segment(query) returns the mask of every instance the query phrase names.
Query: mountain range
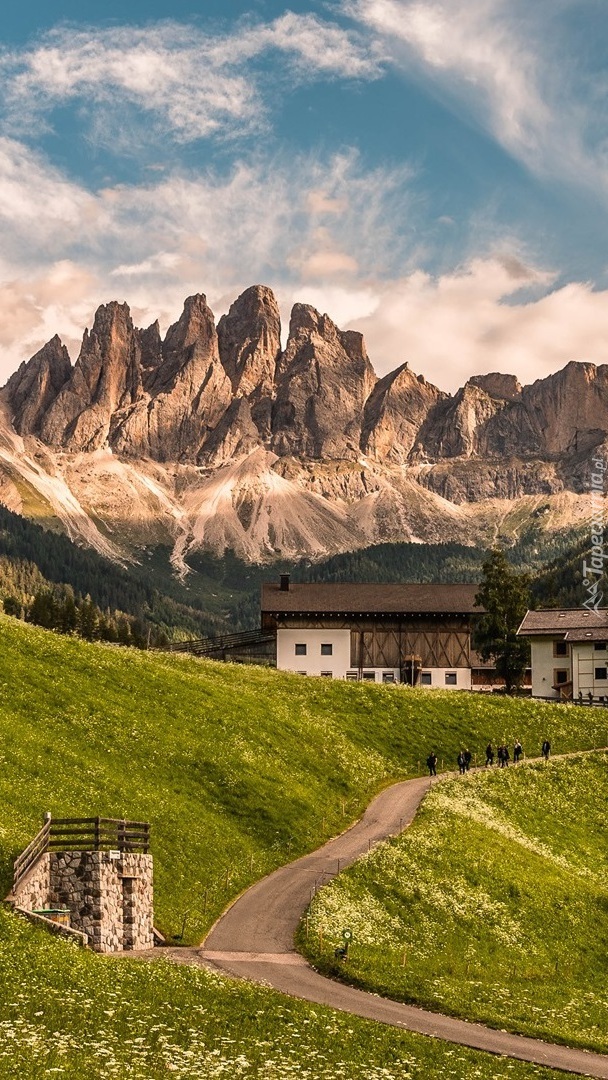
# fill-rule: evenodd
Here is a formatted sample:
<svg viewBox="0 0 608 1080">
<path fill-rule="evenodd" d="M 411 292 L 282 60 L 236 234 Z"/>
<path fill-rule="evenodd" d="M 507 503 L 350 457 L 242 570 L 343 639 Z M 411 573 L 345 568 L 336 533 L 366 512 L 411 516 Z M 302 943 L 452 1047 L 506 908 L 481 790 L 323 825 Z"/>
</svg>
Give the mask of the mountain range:
<svg viewBox="0 0 608 1080">
<path fill-rule="evenodd" d="M 605 453 L 608 436 L 608 367 L 573 361 L 557 373 L 523 388 L 513 376 L 495 373 L 472 377 L 454 396 L 441 391 L 404 363 L 382 379 L 376 375 L 360 333 L 340 330 L 328 316 L 303 303 L 294 305 L 284 347 L 278 303 L 269 288 L 257 284 L 243 292 L 217 324 L 203 294 L 188 297 L 179 320 L 162 337 L 158 321 L 143 330 L 135 326 L 126 303 L 111 302 L 99 308 L 74 364 L 57 335 L 18 369 L 0 392 L 0 500 L 11 509 L 56 528 L 118 562 L 130 563 L 156 545 L 170 545 L 174 570 L 184 576 L 193 551 L 233 552 L 246 561 L 261 563 L 277 558 L 318 558 L 387 541 L 457 542 L 486 545 L 494 540 L 516 538 L 531 525 L 548 534 L 578 525 L 590 515 L 588 490 L 592 456 Z"/>
</svg>

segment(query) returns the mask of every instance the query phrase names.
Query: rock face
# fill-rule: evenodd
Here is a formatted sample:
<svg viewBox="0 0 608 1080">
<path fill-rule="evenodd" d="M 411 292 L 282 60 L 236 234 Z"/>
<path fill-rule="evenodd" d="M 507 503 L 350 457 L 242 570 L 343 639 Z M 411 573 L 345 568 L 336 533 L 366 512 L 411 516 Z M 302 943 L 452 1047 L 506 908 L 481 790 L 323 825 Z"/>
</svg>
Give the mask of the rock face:
<svg viewBox="0 0 608 1080">
<path fill-rule="evenodd" d="M 418 441 L 422 425 L 429 414 L 434 415 L 438 404 L 448 397 L 420 376 L 416 376 L 406 364 L 378 381 L 365 404 L 360 446 L 364 452 L 379 461 L 391 461 L 402 464 L 408 461 Z"/>
<path fill-rule="evenodd" d="M 141 350 L 137 334 L 134 329 L 128 306 L 113 302 L 98 309 L 92 330 L 85 332 L 79 357 L 69 378 L 61 388 L 40 423 L 39 434 L 43 442 L 76 450 L 95 450 L 107 442 L 113 417 L 116 411 L 134 402 L 142 393 L 141 370 Z"/>
<path fill-rule="evenodd" d="M 50 406 L 70 378 L 72 373 L 70 358 L 67 350 L 56 334 L 28 363 L 23 362 L 7 383 L 6 392 L 12 405 L 14 425 L 19 434 L 39 434 L 42 422 Z"/>
<path fill-rule="evenodd" d="M 351 457 L 358 452 L 362 426 L 364 405 L 376 382 L 376 377 L 368 358 L 362 336 L 358 333 L 340 331 L 327 315 L 321 315 L 312 307 L 296 303 L 292 312 L 286 349 L 279 359 L 276 380 L 277 387 L 272 419 L 272 449 L 280 456 L 290 455 L 315 458 L 347 456 Z"/>
<path fill-rule="evenodd" d="M 277 554 L 313 556 L 388 539 L 444 539 L 448 514 L 451 537 L 473 542 L 497 533 L 506 501 L 556 499 L 566 516 L 587 487 L 590 457 L 608 448 L 608 367 L 572 362 L 559 372 L 522 388 L 513 376 L 495 373 L 473 377 L 452 396 L 442 392 L 405 365 L 378 380 L 360 334 L 339 329 L 329 317 L 302 303 L 293 307 L 285 349 L 281 349 L 281 319 L 271 289 L 257 284 L 241 294 L 217 324 L 203 294 L 188 297 L 179 320 L 162 337 L 158 321 L 143 330 L 134 326 L 127 304 L 112 302 L 99 308 L 74 366 L 57 336 L 8 379 L 0 404 L 12 420 L 0 432 L 11 467 L 0 464 L 0 496 L 16 509 L 22 502 L 16 474 L 58 508 L 67 529 L 100 546 L 108 543 L 93 521 L 106 517 L 110 535 L 130 521 L 129 534 L 175 541 L 174 565 L 184 568 L 184 553 L 193 546 L 231 547 L 253 560 Z M 475 532 L 473 513 L 487 522 Z M 524 504 L 522 515 L 537 513 L 532 503 Z M 500 502 L 500 520 L 488 508 Z"/>
<path fill-rule="evenodd" d="M 117 452 L 137 456 L 149 456 L 159 461 L 198 460 L 207 436 L 213 431 L 231 402 L 230 384 L 219 358 L 218 340 L 213 315 L 203 295 L 194 295 L 186 300 L 182 316 L 168 331 L 162 346 L 162 359 L 148 374 L 146 393 L 133 408 L 117 418 L 111 442 Z"/>
</svg>

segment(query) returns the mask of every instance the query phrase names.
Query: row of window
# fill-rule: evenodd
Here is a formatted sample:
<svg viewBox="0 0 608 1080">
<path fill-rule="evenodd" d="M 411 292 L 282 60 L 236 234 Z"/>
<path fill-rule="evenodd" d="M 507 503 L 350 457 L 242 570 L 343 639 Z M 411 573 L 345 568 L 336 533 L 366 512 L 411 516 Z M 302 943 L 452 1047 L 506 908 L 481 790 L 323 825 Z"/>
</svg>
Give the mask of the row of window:
<svg viewBox="0 0 608 1080">
<path fill-rule="evenodd" d="M 556 657 L 565 657 L 569 655 L 569 643 L 564 641 L 554 641 L 553 646 L 553 655 Z M 607 642 L 603 641 L 596 641 L 594 644 L 594 651 L 607 651 Z"/>
<path fill-rule="evenodd" d="M 445 685 L 457 685 L 457 672 L 444 672 Z M 432 672 L 422 672 L 420 676 L 420 681 L 421 685 L 433 685 Z M 382 682 L 385 684 L 391 684 L 396 682 L 395 674 L 389 671 L 382 673 Z M 363 671 L 361 675 L 362 681 L 376 681 L 376 671 Z M 358 670 L 349 670 L 346 673 L 346 681 L 359 681 L 360 676 Z M 321 671 L 319 676 L 333 678 L 333 671 Z M 298 671 L 298 675 L 307 675 L 307 671 Z M 566 681 L 556 677 L 556 682 Z M 560 676 L 561 672 L 555 672 L 556 676 Z M 597 671 L 606 669 L 596 669 Z"/>
<path fill-rule="evenodd" d="M 566 683 L 571 679 L 570 672 L 566 669 L 554 669 L 554 685 L 561 685 Z M 604 681 L 608 680 L 608 668 L 604 667 L 595 667 L 594 672 L 594 677 L 595 681 Z"/>
<path fill-rule="evenodd" d="M 330 643 L 322 643 L 320 647 L 320 654 L 323 656 L 329 656 L 333 655 L 333 645 Z M 307 656 L 307 644 L 303 643 L 295 643 L 295 656 Z"/>
</svg>

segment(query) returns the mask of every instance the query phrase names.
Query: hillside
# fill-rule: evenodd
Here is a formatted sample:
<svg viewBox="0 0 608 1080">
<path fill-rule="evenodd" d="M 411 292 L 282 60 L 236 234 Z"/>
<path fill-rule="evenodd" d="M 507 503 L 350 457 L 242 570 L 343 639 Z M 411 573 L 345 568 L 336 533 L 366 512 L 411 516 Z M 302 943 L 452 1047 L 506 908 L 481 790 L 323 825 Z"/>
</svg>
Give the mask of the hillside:
<svg viewBox="0 0 608 1080">
<path fill-rule="evenodd" d="M 42 631 L 5 617 L 0 620 L 0 685 L 2 689 L 3 767 L 0 776 L 0 798 L 5 805 L 0 832 L 0 861 L 6 886 L 11 858 L 37 829 L 44 809 L 61 816 L 95 814 L 150 820 L 155 834 L 157 919 L 162 930 L 175 934 L 188 911 L 187 938 L 196 941 L 225 903 L 249 881 L 342 828 L 388 778 L 414 774 L 433 741 L 440 757 L 451 764 L 462 741 L 480 752 L 488 738 L 520 736 L 528 748 L 538 746 L 547 733 L 558 749 L 587 748 L 606 733 L 604 712 L 555 707 L 523 700 L 511 701 L 304 679 L 284 673 L 92 644 Z"/>
<path fill-rule="evenodd" d="M 548 733 L 557 749 L 590 746 L 603 735 L 604 712 L 511 701 L 307 680 L 281 673 L 84 643 L 0 617 L 0 669 L 2 729 L 0 860 L 4 889 L 8 888 L 11 860 L 37 830 L 43 810 L 72 816 L 92 812 L 149 819 L 152 823 L 156 886 L 156 922 L 170 935 L 180 932 L 186 914 L 186 940 L 197 941 L 231 897 L 270 869 L 343 829 L 381 785 L 393 777 L 415 773 L 431 739 L 450 763 L 462 740 L 479 749 L 490 734 L 519 735 L 530 748 Z M 185 1078 L 243 1075 L 273 1080 L 331 1080 L 345 1068 L 350 1080 L 401 1080 L 405 1062 L 414 1078 L 477 1077 L 487 1080 L 559 1076 L 529 1065 L 507 1062 L 310 1007 L 203 971 L 178 970 L 79 953 L 0 912 L 0 961 L 6 992 L 0 1003 L 0 1076 L 32 1080 L 58 1072 L 69 1080 L 114 1076 L 153 1080 L 171 1071 Z"/>
<path fill-rule="evenodd" d="M 7 601 L 6 611 L 30 617 L 32 599 L 38 592 L 53 597 L 60 606 L 68 598 L 90 598 L 97 609 L 98 631 L 92 637 L 103 637 L 98 624 L 113 622 L 115 632 L 107 637 L 116 641 L 121 623 L 131 627 L 131 640 L 159 645 L 166 641 L 258 627 L 260 584 L 288 571 L 296 582 L 378 581 L 451 582 L 479 580 L 485 550 L 450 542 L 431 544 L 401 542 L 377 544 L 361 550 L 343 553 L 314 563 L 304 559 L 293 562 L 283 560 L 262 567 L 247 563 L 229 550 L 220 557 L 200 552 L 189 555 L 187 576 L 180 580 L 172 573 L 169 548 L 157 547 L 145 552 L 141 563 L 122 567 L 89 548 L 79 546 L 62 534 L 46 529 L 0 505 L 0 600 Z M 554 534 L 550 540 L 536 528 L 525 529 L 516 544 L 506 549 L 515 567 L 534 574 L 533 594 L 538 605 L 565 602 L 576 605 L 582 586 L 582 560 L 589 539 L 567 530 Z M 31 619 L 49 627 L 63 627 L 61 615 L 53 619 Z"/>
<path fill-rule="evenodd" d="M 428 795 L 413 825 L 404 835 L 381 846 L 317 894 L 309 915 L 309 937 L 301 943 L 310 957 L 325 970 L 384 995 L 541 1038 L 604 1051 L 608 1050 L 608 933 L 605 916 L 608 905 L 608 850 L 605 843 L 607 801 L 608 754 L 601 752 L 572 759 L 494 771 L 440 785 Z M 337 968 L 332 954 L 344 924 L 353 928 L 353 943 L 347 964 Z M 322 927 L 327 944 L 322 954 L 315 945 Z"/>
</svg>

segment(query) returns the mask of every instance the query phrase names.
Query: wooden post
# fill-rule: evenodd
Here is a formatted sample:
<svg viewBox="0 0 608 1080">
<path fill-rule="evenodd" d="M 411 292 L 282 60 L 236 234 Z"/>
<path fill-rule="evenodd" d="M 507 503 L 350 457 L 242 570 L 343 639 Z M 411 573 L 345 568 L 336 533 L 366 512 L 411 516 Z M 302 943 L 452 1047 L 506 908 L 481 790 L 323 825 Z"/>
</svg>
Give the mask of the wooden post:
<svg viewBox="0 0 608 1080">
<path fill-rule="evenodd" d="M 100 851 L 100 818 L 99 816 L 95 818 L 94 835 L 95 851 Z"/>
</svg>

